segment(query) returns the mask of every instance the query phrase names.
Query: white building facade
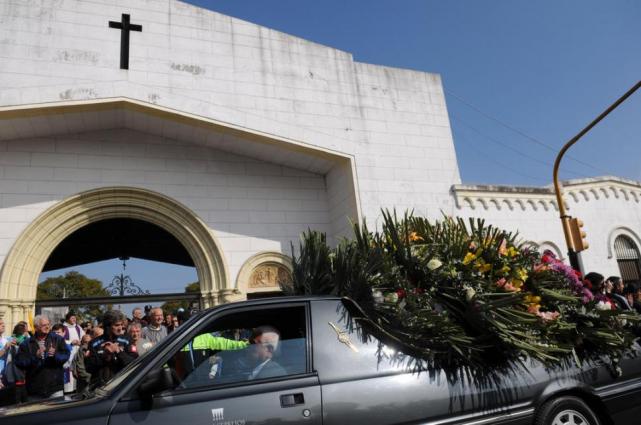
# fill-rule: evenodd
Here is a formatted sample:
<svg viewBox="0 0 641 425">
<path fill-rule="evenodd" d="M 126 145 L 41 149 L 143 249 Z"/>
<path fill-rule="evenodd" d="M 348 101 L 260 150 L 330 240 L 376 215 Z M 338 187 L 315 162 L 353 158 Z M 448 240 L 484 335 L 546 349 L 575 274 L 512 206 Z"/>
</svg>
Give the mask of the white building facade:
<svg viewBox="0 0 641 425">
<path fill-rule="evenodd" d="M 641 277 L 639 248 L 641 244 L 641 183 L 616 177 L 604 177 L 570 180 L 563 183 L 566 213 L 583 221 L 590 247 L 579 255 L 585 272 L 596 271 L 606 276 L 617 275 L 638 283 Z M 511 231 L 518 232 L 521 238 L 542 250 L 549 249 L 561 258 L 566 257 L 567 250 L 559 216 L 555 193 L 552 187 L 539 188 L 508 186 L 454 185 L 452 191 L 455 202 L 454 214 L 467 217 L 480 217 Z"/>
<path fill-rule="evenodd" d="M 111 218 L 129 218 L 153 223 L 169 232 L 185 247 L 196 266 L 206 306 L 243 298 L 249 293 L 273 290 L 289 263 L 290 245 L 308 227 L 326 232 L 331 240 L 350 234 L 349 219 L 377 223 L 381 208 L 412 209 L 417 213 L 438 219 L 444 213 L 485 217 L 493 223 L 519 231 L 525 239 L 564 251 L 552 193 L 547 189 L 502 188 L 461 185 L 442 85 L 438 75 L 356 62 L 348 53 L 173 0 L 110 1 L 106 0 L 1 0 L 0 5 L 0 268 L 0 315 L 11 324 L 32 314 L 38 277 L 51 252 L 72 233 L 92 223 Z M 603 272 L 617 274 L 617 261 L 611 250 L 619 233 L 638 244 L 640 184 L 612 178 L 569 183 L 571 214 L 581 216 L 595 241 L 583 260 Z M 129 34 L 128 55 L 124 55 L 121 38 L 127 18 L 134 27 Z"/>
</svg>

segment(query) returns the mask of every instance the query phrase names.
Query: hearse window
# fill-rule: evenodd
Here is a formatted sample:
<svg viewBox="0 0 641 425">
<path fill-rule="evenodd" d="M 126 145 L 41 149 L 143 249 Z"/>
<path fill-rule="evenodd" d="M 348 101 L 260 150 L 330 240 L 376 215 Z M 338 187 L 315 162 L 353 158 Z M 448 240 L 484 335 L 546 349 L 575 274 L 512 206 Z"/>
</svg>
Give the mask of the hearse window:
<svg viewBox="0 0 641 425">
<path fill-rule="evenodd" d="M 322 375 L 322 379 L 331 380 L 346 379 L 346 377 L 359 377 L 384 373 L 417 372 L 424 366 L 424 362 L 406 353 L 402 347 L 387 339 L 384 334 L 375 326 L 368 326 L 368 321 L 359 319 L 365 315 L 356 309 L 351 301 L 344 300 L 338 304 L 334 301 L 320 302 L 312 304 L 313 329 L 315 342 L 323 341 L 323 349 L 317 346 L 314 347 L 314 363 Z"/>
<path fill-rule="evenodd" d="M 166 367 L 174 368 L 175 390 L 184 390 L 228 384 L 246 383 L 305 373 L 307 367 L 305 307 L 294 307 L 253 310 L 230 314 L 215 320 L 195 335 L 172 356 Z"/>
</svg>

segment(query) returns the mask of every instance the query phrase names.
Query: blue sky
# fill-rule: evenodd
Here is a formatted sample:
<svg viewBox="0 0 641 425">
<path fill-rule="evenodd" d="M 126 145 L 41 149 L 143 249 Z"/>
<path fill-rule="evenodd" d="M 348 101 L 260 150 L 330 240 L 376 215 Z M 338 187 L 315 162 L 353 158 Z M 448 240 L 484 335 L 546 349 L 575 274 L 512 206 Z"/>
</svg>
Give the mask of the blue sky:
<svg viewBox="0 0 641 425">
<path fill-rule="evenodd" d="M 510 0 L 242 0 L 189 0 L 187 2 L 353 53 L 357 61 L 439 73 L 443 79 L 463 183 L 489 183 L 527 185 L 545 185 L 551 182 L 552 164 L 559 148 L 641 78 L 641 55 L 638 50 L 641 39 L 641 2 L 633 0 L 552 0 L 536 1 Z M 579 162 L 566 157 L 561 168 L 561 178 L 575 178 L 611 174 L 640 181 L 641 135 L 641 95 L 641 90 L 568 153 Z"/>
<path fill-rule="evenodd" d="M 559 148 L 641 78 L 641 1 L 631 0 L 594 1 L 590 0 L 538 1 L 506 0 L 322 0 L 193 0 L 188 2 L 352 53 L 357 61 L 439 73 L 444 83 L 459 165 L 463 182 L 520 185 L 545 185 L 551 182 L 552 164 Z M 641 118 L 641 95 L 640 91 L 570 151 L 573 160 L 566 156 L 561 169 L 562 179 L 610 174 L 641 181 Z M 153 292 L 180 292 L 184 284 L 196 280 L 195 269 L 131 259 L 128 270 L 135 281 Z M 118 259 L 75 268 L 108 284 L 121 267 Z"/>
</svg>

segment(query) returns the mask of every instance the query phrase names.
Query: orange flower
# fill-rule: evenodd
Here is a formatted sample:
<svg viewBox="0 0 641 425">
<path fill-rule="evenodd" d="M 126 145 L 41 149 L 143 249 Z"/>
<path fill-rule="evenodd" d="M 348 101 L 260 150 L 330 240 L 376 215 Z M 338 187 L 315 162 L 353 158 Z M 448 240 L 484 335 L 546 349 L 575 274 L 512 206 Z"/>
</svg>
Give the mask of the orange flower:
<svg viewBox="0 0 641 425">
<path fill-rule="evenodd" d="M 512 292 L 520 292 L 522 289 L 523 282 L 517 279 L 513 279 L 506 283 L 503 288 L 507 291 Z"/>
<path fill-rule="evenodd" d="M 507 241 L 504 239 L 503 238 L 499 247 L 498 252 L 500 256 L 504 256 L 507 255 Z"/>
<path fill-rule="evenodd" d="M 422 241 L 423 239 L 422 237 L 417 234 L 417 232 L 411 232 L 409 236 L 409 240 L 413 242 L 416 241 Z"/>
</svg>

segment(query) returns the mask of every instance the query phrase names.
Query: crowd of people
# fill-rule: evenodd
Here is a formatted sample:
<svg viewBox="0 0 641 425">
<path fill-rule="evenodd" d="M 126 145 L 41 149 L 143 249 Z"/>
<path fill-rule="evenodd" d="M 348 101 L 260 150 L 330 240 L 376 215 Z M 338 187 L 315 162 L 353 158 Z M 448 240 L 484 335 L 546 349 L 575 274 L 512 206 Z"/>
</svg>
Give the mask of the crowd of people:
<svg viewBox="0 0 641 425">
<path fill-rule="evenodd" d="M 134 308 L 131 319 L 119 310 L 108 310 L 96 325 L 91 322 L 78 323 L 75 312 L 67 313 L 63 323 L 52 324 L 47 315 L 37 315 L 33 321 L 33 330 L 24 320 L 15 326 L 11 335 L 5 336 L 5 322 L 0 318 L 0 405 L 9 405 L 57 397 L 84 391 L 90 385 L 104 383 L 137 357 L 144 354 L 179 326 L 186 317 L 184 310 L 180 308 L 176 315 L 170 314 L 164 315 L 162 308 L 149 306 L 144 309 Z"/>
<path fill-rule="evenodd" d="M 627 311 L 635 311 L 641 314 L 641 286 L 633 284 L 625 284 L 623 280 L 617 276 L 611 276 L 606 279 L 603 275 L 595 272 L 590 272 L 585 275 L 584 280 L 584 284 L 591 290 L 595 297 L 598 308 L 605 310 L 610 309 L 617 309 Z"/>
</svg>

